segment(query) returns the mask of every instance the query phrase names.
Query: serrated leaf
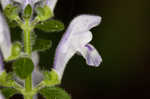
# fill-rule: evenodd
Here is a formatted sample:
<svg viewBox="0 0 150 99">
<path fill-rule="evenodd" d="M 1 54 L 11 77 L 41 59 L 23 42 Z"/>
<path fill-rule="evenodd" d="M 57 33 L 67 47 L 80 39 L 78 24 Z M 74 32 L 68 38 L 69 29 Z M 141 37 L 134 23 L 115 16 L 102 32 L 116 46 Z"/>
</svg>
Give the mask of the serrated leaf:
<svg viewBox="0 0 150 99">
<path fill-rule="evenodd" d="M 6 99 L 9 99 L 14 95 L 19 93 L 16 89 L 12 88 L 5 88 L 1 89 L 1 91 L 2 93 Z"/>
<path fill-rule="evenodd" d="M 49 21 L 45 21 L 36 25 L 36 28 L 46 32 L 58 32 L 64 30 L 64 25 L 61 21 L 55 20 L 47 20 Z"/>
<path fill-rule="evenodd" d="M 28 19 L 29 18 L 31 17 L 32 13 L 32 7 L 28 4 L 24 10 L 24 14 L 23 17 Z"/>
<path fill-rule="evenodd" d="M 44 21 L 52 17 L 53 15 L 53 14 L 48 6 L 45 5 L 44 7 L 40 7 L 40 6 L 36 8 L 37 16 L 40 21 Z"/>
<path fill-rule="evenodd" d="M 16 60 L 13 64 L 13 68 L 17 76 L 18 76 L 23 79 L 27 78 L 32 72 L 34 68 L 34 67 L 33 63 L 31 59 L 26 57 L 22 57 L 24 58 L 20 58 Z"/>
<path fill-rule="evenodd" d="M 49 73 L 49 71 L 45 71 L 44 74 L 44 80 L 43 81 L 45 86 L 53 86 L 59 84 L 60 84 L 61 80 L 60 82 L 59 77 L 55 70 L 52 69 Z"/>
<path fill-rule="evenodd" d="M 52 44 L 51 40 L 38 39 L 35 41 L 35 45 L 34 43 L 32 50 L 35 51 L 44 51 L 50 48 L 51 48 Z"/>
<path fill-rule="evenodd" d="M 45 88 L 44 88 L 40 90 L 40 94 L 41 94 L 47 99 L 71 99 L 70 95 L 65 91 L 63 89 L 56 87 L 47 87 Z"/>
<path fill-rule="evenodd" d="M 9 20 L 14 20 L 18 15 L 19 8 L 16 6 L 14 6 L 10 4 L 6 6 L 4 10 L 5 17 L 6 15 Z"/>
</svg>

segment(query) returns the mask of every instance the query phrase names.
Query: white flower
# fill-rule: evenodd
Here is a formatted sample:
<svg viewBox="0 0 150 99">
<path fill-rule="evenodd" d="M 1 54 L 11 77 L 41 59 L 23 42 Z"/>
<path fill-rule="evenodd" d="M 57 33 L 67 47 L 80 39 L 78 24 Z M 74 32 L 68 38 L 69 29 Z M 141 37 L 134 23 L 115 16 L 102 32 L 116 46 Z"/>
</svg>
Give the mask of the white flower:
<svg viewBox="0 0 150 99">
<path fill-rule="evenodd" d="M 10 36 L 10 32 L 7 24 L 1 12 L 0 13 L 0 49 L 4 57 L 4 59 L 7 59 L 11 54 L 11 47 L 12 45 Z"/>
<path fill-rule="evenodd" d="M 89 43 L 92 39 L 92 34 L 89 30 L 94 27 L 95 27 L 100 24 L 101 21 L 101 17 L 100 16 L 88 15 L 81 15 L 73 19 L 73 20 L 69 26 L 67 30 L 61 40 L 56 50 L 54 65 L 54 68 L 55 70 L 58 74 L 60 79 L 62 79 L 63 73 L 66 66 L 66 65 L 70 59 L 75 53 L 79 53 L 85 58 L 88 65 L 95 66 L 99 66 L 102 61 L 102 59 L 97 50 L 90 44 Z"/>
</svg>

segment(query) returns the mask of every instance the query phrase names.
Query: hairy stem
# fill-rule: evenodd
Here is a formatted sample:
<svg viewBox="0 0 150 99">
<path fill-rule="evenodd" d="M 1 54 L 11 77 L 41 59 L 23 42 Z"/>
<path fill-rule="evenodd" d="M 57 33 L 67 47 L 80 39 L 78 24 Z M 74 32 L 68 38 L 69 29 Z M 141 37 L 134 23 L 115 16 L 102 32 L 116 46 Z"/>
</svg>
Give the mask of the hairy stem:
<svg viewBox="0 0 150 99">
<path fill-rule="evenodd" d="M 31 30 L 30 21 L 28 20 L 26 20 L 24 24 L 23 31 L 24 29 L 24 52 L 29 56 L 30 56 L 32 51 L 31 50 Z M 32 99 L 33 96 L 30 94 L 32 91 L 32 75 L 30 75 L 26 78 L 25 83 L 25 89 L 26 93 L 30 93 L 29 94 L 25 94 L 24 97 L 26 99 Z"/>
</svg>

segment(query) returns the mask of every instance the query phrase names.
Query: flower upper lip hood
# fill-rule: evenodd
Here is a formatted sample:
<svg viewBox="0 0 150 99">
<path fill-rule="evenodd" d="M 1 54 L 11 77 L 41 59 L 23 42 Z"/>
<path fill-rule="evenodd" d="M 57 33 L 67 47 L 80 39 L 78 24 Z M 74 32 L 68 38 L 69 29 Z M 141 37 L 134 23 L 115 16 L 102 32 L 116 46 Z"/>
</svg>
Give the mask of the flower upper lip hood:
<svg viewBox="0 0 150 99">
<path fill-rule="evenodd" d="M 0 13 L 0 49 L 4 57 L 4 59 L 7 59 L 11 54 L 11 47 L 12 45 L 10 36 L 10 32 L 7 24 L 4 17 L 3 16 L 1 12 Z"/>
<path fill-rule="evenodd" d="M 67 30 L 61 40 L 56 50 L 55 58 L 54 63 L 54 69 L 58 74 L 60 79 L 62 79 L 63 73 L 66 66 L 66 65 L 71 57 L 76 53 L 80 53 L 86 60 L 87 64 L 93 66 L 99 66 L 102 61 L 102 59 L 97 50 L 90 44 L 89 43 L 92 39 L 92 34 L 89 30 L 96 26 L 100 24 L 101 20 L 101 18 L 100 16 L 90 15 L 80 15 L 73 19 L 73 20 L 70 24 Z"/>
</svg>

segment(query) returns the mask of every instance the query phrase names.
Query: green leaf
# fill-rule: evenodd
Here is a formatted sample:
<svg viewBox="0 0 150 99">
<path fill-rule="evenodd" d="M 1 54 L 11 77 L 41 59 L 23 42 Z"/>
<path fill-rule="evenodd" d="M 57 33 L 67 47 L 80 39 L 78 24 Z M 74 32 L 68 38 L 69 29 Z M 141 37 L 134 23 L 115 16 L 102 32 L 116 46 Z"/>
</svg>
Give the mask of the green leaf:
<svg viewBox="0 0 150 99">
<path fill-rule="evenodd" d="M 59 84 L 60 84 L 61 80 L 60 82 L 59 77 L 56 71 L 52 69 L 52 71 L 48 72 L 50 71 L 45 71 L 44 74 L 44 78 L 43 82 L 45 86 L 53 86 Z"/>
<path fill-rule="evenodd" d="M 22 46 L 20 42 L 17 42 L 13 43 L 11 50 L 11 56 L 7 57 L 9 58 L 4 61 L 9 61 L 17 59 L 21 54 L 22 48 Z"/>
<path fill-rule="evenodd" d="M 61 21 L 55 20 L 47 20 L 49 21 L 45 21 L 41 23 L 37 24 L 35 28 L 39 29 L 46 32 L 58 32 L 64 30 L 64 25 Z"/>
<path fill-rule="evenodd" d="M 5 71 L 1 73 L 3 74 L 0 75 L 0 86 L 11 87 L 12 87 L 14 83 L 13 82 L 13 73 L 6 73 Z"/>
<path fill-rule="evenodd" d="M 3 95 L 4 95 L 6 99 L 9 99 L 14 95 L 19 93 L 16 89 L 12 88 L 3 88 L 1 91 Z"/>
<path fill-rule="evenodd" d="M 19 56 L 21 52 L 22 48 L 22 46 L 20 42 L 15 42 L 13 45 L 11 51 L 12 49 L 11 54 L 12 52 L 12 56 Z"/>
<path fill-rule="evenodd" d="M 20 58 L 16 60 L 13 64 L 13 68 L 15 72 L 17 75 L 18 76 L 23 79 L 27 78 L 32 72 L 34 68 L 34 67 L 33 63 L 31 59 L 26 57 L 22 57 L 24 58 Z"/>
<path fill-rule="evenodd" d="M 9 27 L 13 28 L 17 28 L 15 27 L 19 26 L 16 21 L 7 20 L 7 24 L 8 22 Z"/>
<path fill-rule="evenodd" d="M 35 41 L 35 45 L 34 43 L 32 50 L 35 51 L 44 51 L 50 48 L 51 48 L 52 44 L 51 40 L 38 39 Z"/>
<path fill-rule="evenodd" d="M 22 16 L 26 19 L 29 19 L 31 17 L 32 13 L 32 7 L 28 4 L 24 10 L 24 15 Z"/>
<path fill-rule="evenodd" d="M 44 97 L 45 96 L 46 99 L 71 99 L 70 95 L 65 91 L 63 89 L 56 87 L 47 87 L 45 88 L 44 88 L 40 90 L 40 95 L 41 93 Z"/>
<path fill-rule="evenodd" d="M 48 6 L 45 5 L 44 7 L 40 7 L 40 6 L 36 8 L 37 16 L 37 17 L 40 21 L 44 21 L 52 17 L 53 15 L 53 14 Z"/>
<path fill-rule="evenodd" d="M 5 17 L 6 15 L 9 20 L 14 20 L 18 17 L 18 13 L 19 9 L 17 6 L 14 6 L 10 4 L 6 6 L 4 10 Z"/>
<path fill-rule="evenodd" d="M 36 36 L 35 32 L 31 32 L 31 45 L 34 45 L 37 38 L 37 34 Z"/>
</svg>

